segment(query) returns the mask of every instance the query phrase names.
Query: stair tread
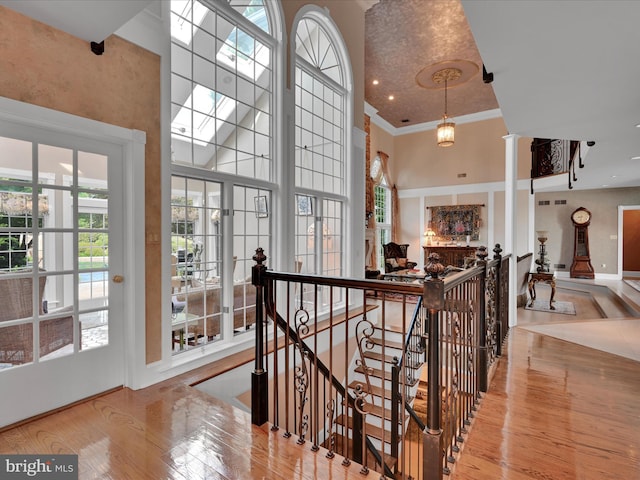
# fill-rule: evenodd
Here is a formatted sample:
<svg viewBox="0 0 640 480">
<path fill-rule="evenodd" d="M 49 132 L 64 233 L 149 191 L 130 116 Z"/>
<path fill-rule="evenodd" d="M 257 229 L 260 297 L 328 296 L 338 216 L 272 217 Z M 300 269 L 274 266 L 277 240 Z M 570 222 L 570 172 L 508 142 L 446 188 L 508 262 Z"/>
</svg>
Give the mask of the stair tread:
<svg viewBox="0 0 640 480">
<path fill-rule="evenodd" d="M 377 417 L 383 418 L 387 420 L 390 420 L 391 416 L 391 410 L 377 405 L 368 405 L 367 408 L 367 413 L 373 415 Z"/>
<path fill-rule="evenodd" d="M 346 441 L 346 446 L 344 445 L 345 441 L 344 437 L 340 434 L 334 433 L 335 443 L 334 450 L 343 454 L 347 453 L 349 457 L 353 457 L 353 449 L 352 440 L 347 438 Z M 393 457 L 389 455 L 385 455 L 384 458 L 385 462 L 391 471 L 392 471 L 397 463 L 397 458 Z M 371 452 L 367 452 L 368 459 L 366 464 L 371 465 L 375 461 Z M 325 443 L 325 448 L 329 448 Z M 347 452 L 343 452 L 346 447 Z M 377 471 L 377 467 L 375 470 Z"/>
<path fill-rule="evenodd" d="M 396 357 L 388 355 L 383 355 L 378 352 L 368 351 L 364 353 L 364 357 L 367 358 L 382 362 L 383 361 L 388 364 L 396 364 Z M 416 369 L 420 368 L 423 364 L 423 362 L 416 361 L 412 361 L 407 363 L 407 367 L 412 369 Z"/>
<path fill-rule="evenodd" d="M 386 340 L 383 342 L 382 338 L 371 337 L 370 339 L 373 344 L 382 346 L 385 345 L 387 349 L 391 349 L 395 350 L 402 351 L 404 347 L 403 343 L 399 342 Z M 409 347 L 409 351 L 416 353 L 420 353 L 424 351 L 419 345 L 415 345 L 411 344 Z"/>
<path fill-rule="evenodd" d="M 384 398 L 391 399 L 391 391 L 377 386 L 372 385 L 369 392 L 370 394 L 381 398 L 384 394 Z M 352 390 L 357 389 L 355 388 L 360 385 L 367 389 L 366 385 L 363 385 L 363 382 L 353 380 L 349 385 L 349 388 Z M 411 403 L 415 397 L 409 396 L 405 399 Z"/>
<path fill-rule="evenodd" d="M 369 375 L 389 381 L 391 381 L 391 371 L 383 371 L 379 369 L 371 368 L 370 369 Z M 365 374 L 363 366 L 358 366 L 354 371 L 358 373 Z M 413 382 L 406 381 L 406 385 L 411 386 L 415 385 L 418 382 L 419 378 L 415 378 Z"/>
<path fill-rule="evenodd" d="M 387 430 L 377 426 L 366 423 L 366 435 L 367 435 L 378 440 L 383 441 L 383 434 L 384 436 L 384 442 L 389 444 L 391 437 L 391 433 Z M 348 420 L 346 426 L 349 428 L 353 428 L 352 421 L 352 417 L 343 414 L 336 417 L 335 423 L 339 425 L 345 426 L 345 418 Z M 399 434 L 399 436 L 399 442 L 401 439 Z"/>
</svg>

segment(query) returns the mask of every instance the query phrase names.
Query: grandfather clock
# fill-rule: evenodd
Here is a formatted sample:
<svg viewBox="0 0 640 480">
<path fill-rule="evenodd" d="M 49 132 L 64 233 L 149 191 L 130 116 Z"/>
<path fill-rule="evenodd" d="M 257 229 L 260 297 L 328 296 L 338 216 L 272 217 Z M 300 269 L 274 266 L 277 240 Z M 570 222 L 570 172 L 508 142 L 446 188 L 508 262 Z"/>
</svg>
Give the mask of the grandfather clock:
<svg viewBox="0 0 640 480">
<path fill-rule="evenodd" d="M 571 215 L 571 219 L 574 225 L 575 234 L 574 239 L 574 243 L 573 262 L 570 269 L 570 274 L 571 278 L 581 278 L 594 279 L 594 270 L 591 264 L 589 248 L 588 233 L 588 228 L 591 218 L 591 213 L 583 207 L 578 207 Z"/>
</svg>

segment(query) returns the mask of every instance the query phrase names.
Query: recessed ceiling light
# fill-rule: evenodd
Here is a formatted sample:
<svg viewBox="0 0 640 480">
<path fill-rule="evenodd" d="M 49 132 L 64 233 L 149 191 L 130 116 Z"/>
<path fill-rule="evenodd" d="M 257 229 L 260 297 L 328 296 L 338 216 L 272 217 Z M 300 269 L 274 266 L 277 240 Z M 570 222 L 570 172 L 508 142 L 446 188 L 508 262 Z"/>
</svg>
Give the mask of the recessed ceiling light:
<svg viewBox="0 0 640 480">
<path fill-rule="evenodd" d="M 640 123 L 638 124 L 635 125 L 636 128 L 640 128 Z"/>
<path fill-rule="evenodd" d="M 394 100 L 395 97 L 393 95 L 389 95 L 388 99 L 390 100 Z"/>
<path fill-rule="evenodd" d="M 379 83 L 380 82 L 376 79 L 374 79 L 372 83 L 374 84 L 372 85 L 378 85 Z"/>
<path fill-rule="evenodd" d="M 631 160 L 640 160 L 640 156 L 633 156 L 635 157 L 631 157 Z"/>
</svg>

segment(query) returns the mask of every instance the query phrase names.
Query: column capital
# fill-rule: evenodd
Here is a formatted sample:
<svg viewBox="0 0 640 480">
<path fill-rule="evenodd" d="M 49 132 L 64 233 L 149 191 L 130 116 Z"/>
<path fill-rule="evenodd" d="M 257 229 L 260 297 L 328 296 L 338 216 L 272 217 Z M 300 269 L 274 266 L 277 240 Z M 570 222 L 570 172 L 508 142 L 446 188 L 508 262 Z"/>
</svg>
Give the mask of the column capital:
<svg viewBox="0 0 640 480">
<path fill-rule="evenodd" d="M 504 135 L 502 138 L 506 140 L 513 139 L 521 138 L 519 134 L 506 134 L 508 135 Z"/>
</svg>

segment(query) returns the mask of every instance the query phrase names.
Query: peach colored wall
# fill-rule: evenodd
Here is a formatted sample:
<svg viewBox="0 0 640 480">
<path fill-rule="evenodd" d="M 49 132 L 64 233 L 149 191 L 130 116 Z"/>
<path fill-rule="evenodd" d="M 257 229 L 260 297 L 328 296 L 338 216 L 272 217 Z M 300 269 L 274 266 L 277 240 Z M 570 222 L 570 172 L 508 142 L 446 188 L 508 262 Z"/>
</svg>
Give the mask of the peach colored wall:
<svg viewBox="0 0 640 480">
<path fill-rule="evenodd" d="M 323 8 L 327 8 L 331 17 L 340 31 L 348 51 L 351 64 L 353 79 L 354 125 L 364 131 L 364 50 L 365 24 L 364 11 L 355 0 L 315 0 L 311 2 L 307 0 L 282 0 L 287 35 L 291 35 L 291 26 L 297 12 L 305 5 L 312 3 Z M 289 52 L 289 46 L 287 46 L 287 56 Z M 287 70 L 288 78 L 290 70 Z"/>
<path fill-rule="evenodd" d="M 392 174 L 399 189 L 406 189 L 503 181 L 505 169 L 505 142 L 502 137 L 507 134 L 502 118 L 456 125 L 456 141 L 452 147 L 437 147 L 435 130 L 395 136 L 395 156 L 390 163 L 393 170 Z M 530 139 L 520 138 L 518 145 L 518 178 L 528 178 L 530 174 Z M 466 177 L 459 179 L 458 174 L 466 173 Z"/>
<path fill-rule="evenodd" d="M 127 128 L 146 132 L 145 162 L 146 237 L 160 239 L 160 57 L 113 35 L 105 39 L 105 53 L 101 56 L 93 55 L 87 42 L 24 16 L 4 7 L 0 7 L 0 96 Z M 147 294 L 146 309 L 147 362 L 159 360 L 161 351 L 160 300 L 156 295 Z M 154 260 L 160 257 L 160 241 L 151 242 L 145 240 L 147 293 L 160 291 L 160 263 Z"/>
<path fill-rule="evenodd" d="M 390 150 L 389 166 L 392 178 L 400 191 L 414 189 L 451 186 L 451 195 L 424 196 L 424 206 L 484 204 L 481 211 L 480 239 L 471 245 L 487 245 L 491 251 L 495 245 L 488 245 L 490 228 L 493 234 L 493 243 L 499 243 L 504 247 L 505 226 L 504 221 L 504 192 L 495 192 L 493 200 L 493 224 L 489 226 L 489 192 L 458 194 L 455 187 L 460 185 L 503 182 L 505 174 L 505 142 L 502 137 L 507 134 L 502 118 L 456 125 L 456 143 L 451 147 L 438 147 L 435 138 L 435 130 L 392 136 L 379 127 L 372 125 L 372 145 L 383 145 Z M 401 232 L 400 242 L 411 244 L 410 250 L 416 250 L 425 242 L 419 230 L 421 221 L 426 226 L 428 212 L 418 212 L 419 199 L 403 197 L 400 202 Z M 523 138 L 518 140 L 518 162 L 517 175 L 519 179 L 530 178 L 530 138 Z M 528 204 L 526 192 L 518 192 L 517 207 L 519 231 L 526 232 L 528 223 Z M 527 251 L 527 237 L 517 238 L 516 252 L 519 256 Z M 464 173 L 467 177 L 457 177 Z"/>
</svg>

